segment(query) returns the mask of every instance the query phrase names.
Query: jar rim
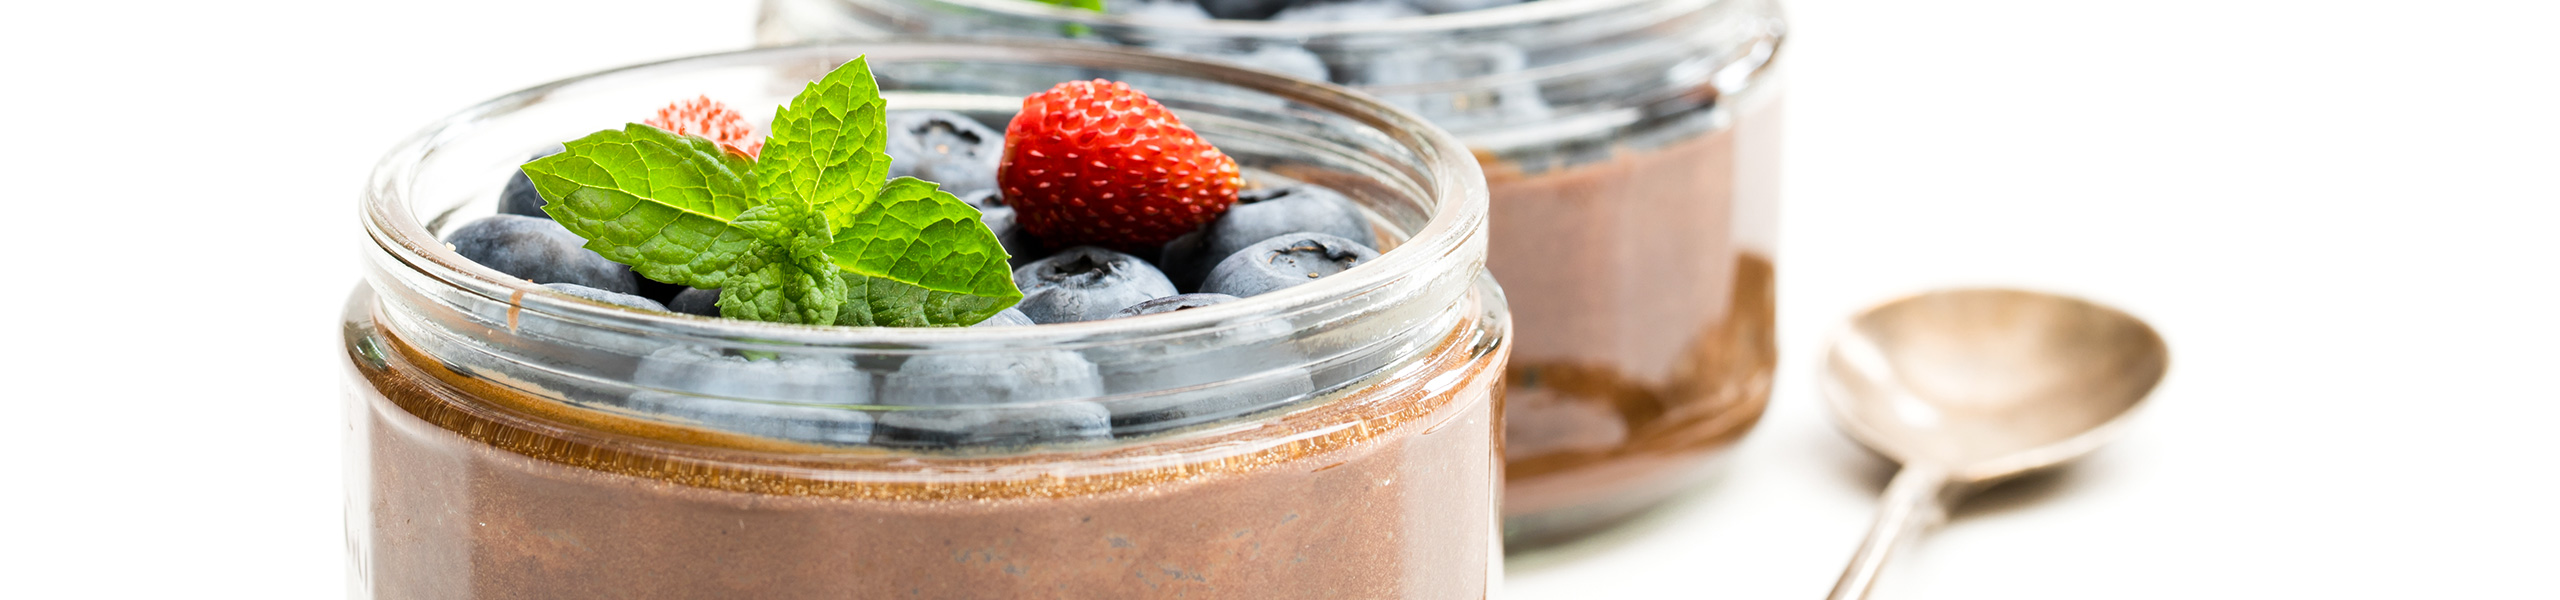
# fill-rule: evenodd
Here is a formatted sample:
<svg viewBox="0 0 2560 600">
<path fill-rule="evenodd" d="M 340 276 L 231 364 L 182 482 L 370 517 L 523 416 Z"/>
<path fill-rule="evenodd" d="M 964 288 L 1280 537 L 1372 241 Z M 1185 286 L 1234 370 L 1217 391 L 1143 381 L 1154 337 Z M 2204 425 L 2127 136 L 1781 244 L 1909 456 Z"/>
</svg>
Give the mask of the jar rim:
<svg viewBox="0 0 2560 600">
<path fill-rule="evenodd" d="M 558 80 L 510 93 L 439 120 L 399 144 L 376 165 L 361 200 L 363 224 L 371 241 L 396 263 L 453 288 L 552 317 L 594 326 L 645 331 L 677 337 L 808 347 L 945 346 L 1007 348 L 1074 345 L 1095 340 L 1125 340 L 1189 334 L 1257 315 L 1296 313 L 1389 286 L 1461 252 L 1486 228 L 1488 193 L 1480 165 L 1459 139 L 1412 113 L 1360 92 L 1206 60 L 1159 55 L 1090 44 L 1012 39 L 910 38 L 891 42 L 827 42 L 703 54 L 632 65 Z M 907 327 L 808 325 L 736 320 L 631 309 L 558 296 L 542 286 L 478 264 L 447 248 L 419 219 L 409 201 L 425 160 L 441 142 L 461 136 L 485 119 L 527 106 L 558 90 L 584 83 L 694 65 L 756 62 L 795 58 L 842 61 L 865 55 L 873 61 L 1015 61 L 1025 52 L 1077 63 L 1138 71 L 1184 73 L 1268 94 L 1351 119 L 1410 151 L 1426 180 L 1416 182 L 1435 208 L 1425 224 L 1370 264 L 1298 286 L 1208 307 L 1113 320 L 1014 327 Z"/>
<path fill-rule="evenodd" d="M 1667 0 L 1536 0 L 1484 9 L 1371 21 L 1328 22 L 1215 19 L 1200 21 L 1171 21 L 1146 19 L 1024 0 L 908 0 L 921 3 L 937 3 L 1017 17 L 1046 19 L 1060 22 L 1137 29 L 1179 30 L 1230 37 L 1302 40 L 1337 35 L 1447 35 L 1474 30 L 1504 29 L 1535 23 L 1565 20 L 1646 4 L 1661 3 Z M 1727 0 L 1668 0 L 1695 2 L 1704 8 Z"/>
</svg>

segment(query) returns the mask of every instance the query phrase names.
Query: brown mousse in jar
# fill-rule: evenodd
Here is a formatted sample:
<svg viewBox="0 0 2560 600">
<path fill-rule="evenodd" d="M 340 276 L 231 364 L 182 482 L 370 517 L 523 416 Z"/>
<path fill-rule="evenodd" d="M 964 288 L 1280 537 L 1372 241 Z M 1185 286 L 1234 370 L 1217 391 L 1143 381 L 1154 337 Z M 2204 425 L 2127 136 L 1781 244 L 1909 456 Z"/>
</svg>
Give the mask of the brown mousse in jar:
<svg viewBox="0 0 2560 600">
<path fill-rule="evenodd" d="M 1500 354 L 1472 335 L 1445 339 L 1412 367 L 1306 409 L 1231 432 L 1121 448 L 1008 458 L 945 460 L 951 470 L 996 474 L 945 483 L 859 478 L 916 472 L 914 455 L 823 449 L 578 410 L 447 369 L 377 328 L 359 296 L 347 325 L 381 359 L 350 357 L 365 386 L 349 406 L 369 477 L 369 521 L 349 524 L 370 531 L 372 553 L 360 558 L 381 598 L 1394 598 L 1485 598 L 1499 472 L 1491 467 Z M 1246 448 L 1209 460 L 1136 468 L 1094 469 L 1222 447 Z"/>
<path fill-rule="evenodd" d="M 1620 520 L 1694 483 L 1716 465 L 1712 458 L 1749 432 L 1765 408 L 1775 356 L 1773 270 L 1766 244 L 1774 229 L 1768 167 L 1736 155 L 1741 150 L 1765 161 L 1772 149 L 1748 147 L 1772 139 L 1775 110 L 1763 109 L 1733 125 L 1655 148 L 1622 150 L 1602 161 L 1523 174 L 1493 158 L 1486 161 L 1493 197 L 1491 268 L 1515 309 L 1517 347 L 1509 370 L 1506 423 L 1507 478 L 1504 512 L 1512 520 L 1514 545 L 1532 546 Z"/>
</svg>

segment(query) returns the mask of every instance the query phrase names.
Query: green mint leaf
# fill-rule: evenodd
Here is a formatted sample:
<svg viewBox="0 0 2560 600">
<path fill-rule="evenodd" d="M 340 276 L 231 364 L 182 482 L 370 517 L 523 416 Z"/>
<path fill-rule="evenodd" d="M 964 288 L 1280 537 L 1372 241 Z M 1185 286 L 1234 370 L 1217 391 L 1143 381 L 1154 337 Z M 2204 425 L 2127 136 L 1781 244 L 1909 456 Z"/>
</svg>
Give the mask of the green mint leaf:
<svg viewBox="0 0 2560 600">
<path fill-rule="evenodd" d="M 526 164 L 524 169 L 546 201 L 545 212 L 587 241 L 584 246 L 656 280 L 722 291 L 719 306 L 723 317 L 784 323 L 901 326 L 963 326 L 977 323 L 1019 302 L 1005 253 L 976 210 L 928 182 L 910 178 L 886 181 L 884 105 L 865 59 L 857 58 L 806 87 L 790 104 L 778 110 L 760 159 L 750 164 L 708 140 L 637 124 L 599 132 L 566 144 L 567 151 Z M 1094 0 L 1062 0 L 1095 7 Z"/>
<path fill-rule="evenodd" d="M 778 203 L 750 209 L 729 225 L 750 233 L 762 243 L 755 251 L 737 257 L 740 272 L 725 282 L 718 304 L 724 318 L 821 325 L 835 323 L 847 297 L 846 285 L 825 252 L 831 240 L 823 233 L 830 229 L 824 215 L 811 208 L 794 203 Z"/>
<path fill-rule="evenodd" d="M 990 230 L 981 223 L 979 211 L 931 183 L 906 176 L 888 182 L 878 197 L 841 224 L 825 254 L 846 280 L 847 301 L 837 316 L 836 324 L 872 326 L 963 326 L 975 324 L 1017 303 L 1022 295 L 1013 282 L 1006 252 Z"/>
<path fill-rule="evenodd" d="M 885 152 L 884 104 L 865 58 L 858 57 L 808 85 L 787 105 L 778 109 L 757 166 L 760 177 L 756 196 L 766 202 L 797 201 L 817 208 L 836 224 L 845 223 L 880 191 L 891 162 Z"/>
<path fill-rule="evenodd" d="M 784 202 L 752 207 L 749 194 L 756 179 L 753 164 L 726 152 L 710 141 L 633 123 L 620 130 L 605 130 L 565 144 L 567 150 L 522 167 L 547 201 L 544 210 L 565 227 L 587 240 L 584 246 L 656 280 L 702 288 L 723 288 L 720 307 L 724 317 L 790 323 L 831 324 L 846 296 L 844 283 L 824 253 L 831 240 L 827 218 L 804 203 Z"/>
<path fill-rule="evenodd" d="M 522 166 L 546 201 L 545 212 L 587 241 L 584 246 L 657 280 L 698 287 L 721 287 L 727 279 L 753 267 L 738 260 L 768 243 L 752 232 L 731 226 L 728 222 L 746 209 L 753 176 L 752 165 L 724 152 L 707 140 L 678 135 L 636 123 L 623 129 L 602 131 L 565 144 L 568 150 Z"/>
</svg>

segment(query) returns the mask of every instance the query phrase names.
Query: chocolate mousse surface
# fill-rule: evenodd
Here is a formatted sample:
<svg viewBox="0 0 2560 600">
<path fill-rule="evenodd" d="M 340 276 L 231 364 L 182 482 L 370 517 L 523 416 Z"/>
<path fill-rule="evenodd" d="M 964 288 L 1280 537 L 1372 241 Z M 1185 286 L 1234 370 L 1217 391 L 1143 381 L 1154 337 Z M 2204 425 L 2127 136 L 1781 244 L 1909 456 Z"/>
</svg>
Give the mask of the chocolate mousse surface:
<svg viewBox="0 0 2560 600">
<path fill-rule="evenodd" d="M 1728 126 L 1652 148 L 1621 148 L 1604 159 L 1530 174 L 1487 160 L 1492 199 L 1490 269 L 1503 285 L 1514 313 L 1516 347 L 1507 380 L 1506 447 L 1509 480 L 1503 509 L 1513 519 L 1514 545 L 1534 545 L 1539 537 L 1563 538 L 1629 515 L 1687 487 L 1713 466 L 1713 458 L 1751 429 L 1765 408 L 1775 356 L 1773 266 L 1767 252 L 1774 198 L 1766 182 L 1775 169 L 1749 161 L 1773 155 L 1773 148 L 1754 147 L 1773 137 L 1774 109 L 1761 109 Z"/>
<path fill-rule="evenodd" d="M 1499 575 L 1492 509 L 1502 483 L 1496 431 L 1502 353 L 1451 337 L 1401 372 L 1253 425 L 1014 456 L 946 457 L 870 449 L 828 451 L 587 411 L 451 370 L 375 326 L 366 293 L 350 304 L 351 366 L 362 383 L 350 395 L 351 435 L 368 500 L 350 515 L 361 577 L 378 598 L 1483 598 L 1488 589 L 1447 582 L 1490 582 Z M 918 475 L 925 462 L 944 468 L 944 477 Z"/>
</svg>

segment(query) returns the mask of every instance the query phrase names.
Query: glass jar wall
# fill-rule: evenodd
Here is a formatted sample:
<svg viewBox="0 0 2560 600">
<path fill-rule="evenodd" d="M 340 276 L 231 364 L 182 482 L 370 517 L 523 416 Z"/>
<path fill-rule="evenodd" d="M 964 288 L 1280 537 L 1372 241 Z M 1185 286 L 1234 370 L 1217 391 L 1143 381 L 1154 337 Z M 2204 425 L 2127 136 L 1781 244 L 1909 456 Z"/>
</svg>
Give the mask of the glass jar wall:
<svg viewBox="0 0 2560 600">
<path fill-rule="evenodd" d="M 1484 598 L 1499 581 L 1498 381 L 1508 349 L 1505 303 L 1484 273 L 1485 192 L 1477 168 L 1454 138 L 1371 100 L 1228 67 L 1085 46 L 901 43 L 778 48 L 682 59 L 571 79 L 500 98 L 434 125 L 381 162 L 364 203 L 368 278 L 346 304 L 350 566 L 356 598 L 998 597 Z M 866 54 L 892 109 L 946 108 L 1001 123 L 1025 96 L 1064 80 L 1096 77 L 1181 83 L 1200 93 L 1161 100 L 1249 171 L 1248 180 L 1321 182 L 1362 204 L 1388 247 L 1378 261 L 1305 285 L 1216 306 L 1103 322 L 995 328 L 858 328 L 794 326 L 648 312 L 578 300 L 470 263 L 436 240 L 438 232 L 491 209 L 509 170 L 547 145 L 634 119 L 670 99 L 707 95 L 742 107 L 777 106 L 813 77 Z"/>
<path fill-rule="evenodd" d="M 1354 22 L 1167 20 L 1144 14 L 1098 14 L 1022 0 L 766 0 L 758 36 L 767 43 L 922 35 L 1054 38 L 1215 57 L 1303 77 L 1349 85 L 1415 112 L 1457 133 L 1481 160 L 1492 186 L 1491 270 L 1510 292 L 1518 341 L 1508 375 L 1506 528 L 1515 550 L 1569 540 L 1635 515 L 1713 474 L 1719 457 L 1755 425 L 1766 405 L 1775 355 L 1772 251 L 1776 224 L 1776 80 L 1771 68 L 1786 29 L 1772 0 L 1538 0 L 1476 11 Z"/>
</svg>

